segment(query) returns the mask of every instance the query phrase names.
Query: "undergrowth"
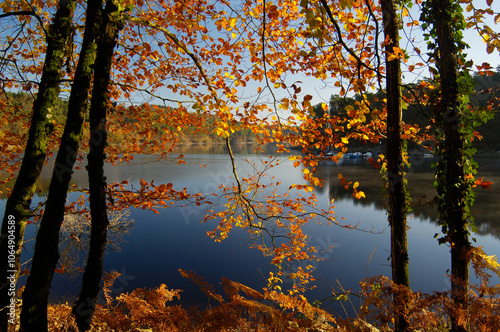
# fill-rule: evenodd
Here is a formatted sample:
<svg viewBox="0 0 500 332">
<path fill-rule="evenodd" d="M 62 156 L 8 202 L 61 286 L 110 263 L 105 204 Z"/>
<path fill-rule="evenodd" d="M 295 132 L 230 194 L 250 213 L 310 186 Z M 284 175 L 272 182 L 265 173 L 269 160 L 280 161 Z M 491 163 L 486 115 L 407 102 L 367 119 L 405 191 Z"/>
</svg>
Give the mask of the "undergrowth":
<svg viewBox="0 0 500 332">
<path fill-rule="evenodd" d="M 207 297 L 218 302 L 216 306 L 202 310 L 169 304 L 172 300 L 181 298 L 181 290 L 170 290 L 164 284 L 154 289 L 139 289 L 112 297 L 110 289 L 120 274 L 116 272 L 108 273 L 103 279 L 105 303 L 98 305 L 92 322 L 91 331 L 109 332 L 152 331 L 158 332 L 167 331 L 218 331 L 346 331 L 392 331 L 395 316 L 401 312 L 406 312 L 409 318 L 411 331 L 425 331 L 440 332 L 449 331 L 450 316 L 455 314 L 459 321 L 471 331 L 491 332 L 500 331 L 500 285 L 489 286 L 490 270 L 499 275 L 498 264 L 477 247 L 472 259 L 474 269 L 481 282 L 480 285 L 472 286 L 469 295 L 469 305 L 465 308 L 458 308 L 451 299 L 449 292 L 436 292 L 432 294 L 423 294 L 395 285 L 384 275 L 363 280 L 360 284 L 361 290 L 356 296 L 362 298 L 362 304 L 358 308 L 351 302 L 358 315 L 354 318 L 340 318 L 334 314 L 310 304 L 303 296 L 290 296 L 280 292 L 266 290 L 259 292 L 240 283 L 223 278 L 221 283 L 224 294 L 217 293 L 215 287 L 193 272 L 180 270 L 181 275 L 189 279 L 201 289 Z M 77 331 L 70 304 L 49 305 L 48 311 L 49 321 L 49 331 Z M 406 308 L 394 308 L 393 295 L 402 296 L 406 299 Z M 343 291 L 340 295 L 335 293 L 331 296 L 340 301 L 350 301 L 351 293 Z M 9 332 L 18 331 L 19 323 L 10 325 Z"/>
</svg>

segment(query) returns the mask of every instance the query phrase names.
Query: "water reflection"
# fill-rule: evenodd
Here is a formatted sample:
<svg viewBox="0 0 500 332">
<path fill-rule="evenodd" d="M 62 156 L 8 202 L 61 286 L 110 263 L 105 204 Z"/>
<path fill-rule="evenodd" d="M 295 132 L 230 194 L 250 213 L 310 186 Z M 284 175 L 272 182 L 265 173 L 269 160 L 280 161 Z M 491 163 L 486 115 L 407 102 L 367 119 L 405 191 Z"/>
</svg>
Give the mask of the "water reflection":
<svg viewBox="0 0 500 332">
<path fill-rule="evenodd" d="M 84 269 L 86 262 L 87 254 L 89 250 L 91 226 L 90 214 L 88 210 L 75 213 L 67 213 L 64 218 L 60 233 L 60 237 L 59 250 L 60 254 L 59 265 L 64 272 L 69 276 L 74 277 L 78 276 Z M 130 217 L 131 211 L 128 209 L 123 210 L 109 211 L 108 216 L 109 223 L 107 235 L 106 247 L 107 251 L 120 252 L 125 245 L 127 244 L 125 238 L 133 227 L 134 222 Z"/>
<path fill-rule="evenodd" d="M 243 230 L 234 230 L 227 240 L 217 244 L 205 234 L 217 225 L 200 223 L 205 217 L 205 207 L 187 206 L 160 210 L 160 216 L 145 210 L 130 209 L 130 219 L 136 220 L 134 226 L 124 238 L 121 252 L 107 252 L 104 271 L 116 270 L 127 276 L 126 285 L 121 283 L 121 291 L 130 291 L 135 288 L 155 287 L 165 282 L 168 287 L 183 289 L 182 301 L 200 306 L 205 296 L 188 281 L 181 278 L 177 272 L 179 268 L 196 271 L 212 284 L 218 284 L 222 276 L 242 283 L 259 290 L 266 285 L 267 272 L 271 269 L 269 259 L 256 250 L 248 249 L 248 234 Z M 336 287 L 339 281 L 345 289 L 356 288 L 362 278 L 380 274 L 390 275 L 389 257 L 390 243 L 384 197 L 382 191 L 382 175 L 364 159 L 344 159 L 340 164 L 322 163 L 316 175 L 325 180 L 325 186 L 318 189 L 318 208 L 327 208 L 333 197 L 337 219 L 341 224 L 358 224 L 363 231 L 355 231 L 318 224 L 307 225 L 305 229 L 311 244 L 319 249 L 319 255 L 324 261 L 314 263 L 318 288 L 309 293 L 311 300 L 320 299 L 330 294 L 331 287 Z M 433 235 L 438 231 L 436 207 L 417 203 L 420 199 L 423 203 L 435 196 L 431 159 L 413 157 L 412 166 L 406 173 L 414 203 L 414 210 L 409 232 L 411 288 L 427 292 L 449 290 L 449 281 L 446 276 L 450 259 L 447 246 L 439 246 Z M 188 188 L 190 192 L 217 192 L 220 182 L 229 185 L 234 182 L 228 156 L 224 154 L 190 154 L 186 151 L 180 151 L 186 164 L 177 165 L 177 155 L 160 160 L 155 156 L 138 155 L 130 164 L 106 165 L 107 182 L 128 180 L 136 185 L 141 178 L 157 183 L 173 183 L 174 188 Z M 479 190 L 474 212 L 479 233 L 477 245 L 484 245 L 488 254 L 498 254 L 500 250 L 500 218 L 495 210 L 500 198 L 496 185 L 500 181 L 500 161 L 496 159 L 479 160 L 481 165 L 480 175 L 493 182 L 492 190 Z M 293 168 L 293 163 L 283 156 L 281 165 L 269 170 L 271 176 L 275 176 L 285 190 L 293 183 L 303 183 L 302 168 Z M 71 301 L 79 289 L 79 280 L 56 276 L 51 295 L 52 300 Z M 354 200 L 351 191 L 346 191 L 337 179 L 339 171 L 350 181 L 358 181 L 367 198 Z M 238 171 L 242 175 L 253 171 L 252 163 L 260 164 L 259 156 L 241 153 L 238 157 Z M 33 204 L 41 200 L 46 193 L 51 175 L 50 167 L 45 167 L 37 191 L 40 195 Z M 87 187 L 87 175 L 82 164 L 75 172 L 72 182 L 79 187 Z M 35 229 L 27 229 L 28 238 L 33 236 Z M 78 194 L 71 194 L 69 200 L 76 200 Z M 0 202 L 0 212 L 6 202 L 3 198 Z M 31 254 L 28 247 L 26 258 Z"/>
<path fill-rule="evenodd" d="M 385 210 L 387 201 L 384 197 L 382 176 L 380 172 L 363 159 L 346 159 L 339 165 L 324 163 L 319 166 L 317 175 L 324 180 L 327 185 L 319 191 L 328 190 L 330 196 L 338 201 L 347 200 L 353 200 L 351 191 L 347 190 L 339 183 L 337 175 L 341 173 L 350 181 L 356 181 L 360 183 L 359 189 L 365 192 L 366 198 L 354 201 L 356 205 L 367 206 L 373 205 L 377 210 Z M 481 166 L 477 176 L 493 182 L 492 190 L 476 188 L 477 197 L 472 210 L 478 235 L 491 235 L 500 240 L 500 217 L 496 210 L 500 197 L 500 192 L 495 184 L 500 184 L 500 160 L 495 158 L 477 158 Z M 434 169 L 430 166 L 434 159 L 415 156 L 409 161 L 412 165 L 407 171 L 408 189 L 412 197 L 412 215 L 420 219 L 428 220 L 436 224 L 438 223 L 437 206 L 431 202 L 437 193 L 433 185 L 434 177 Z"/>
</svg>

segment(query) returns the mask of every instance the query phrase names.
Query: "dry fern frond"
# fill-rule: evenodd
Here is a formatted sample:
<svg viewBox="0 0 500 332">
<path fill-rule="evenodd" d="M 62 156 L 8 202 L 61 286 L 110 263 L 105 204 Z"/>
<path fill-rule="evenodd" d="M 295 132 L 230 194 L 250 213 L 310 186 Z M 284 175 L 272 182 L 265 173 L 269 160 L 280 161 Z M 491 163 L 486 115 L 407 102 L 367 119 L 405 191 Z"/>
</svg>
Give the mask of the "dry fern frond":
<svg viewBox="0 0 500 332">
<path fill-rule="evenodd" d="M 188 279 L 196 285 L 204 292 L 207 297 L 212 298 L 216 300 L 220 303 L 224 303 L 224 300 L 220 294 L 214 292 L 214 286 L 206 281 L 205 282 L 204 277 L 198 275 L 196 272 L 192 271 L 188 271 L 181 269 L 179 269 L 181 276 Z"/>
<path fill-rule="evenodd" d="M 324 325 L 331 328 L 326 322 L 334 322 L 333 317 L 324 311 L 309 304 L 305 298 L 290 296 L 274 291 L 263 294 L 249 287 L 226 278 L 221 278 L 225 293 L 230 297 L 226 303 L 222 298 L 218 299 L 221 304 L 204 312 L 198 318 L 200 331 L 234 331 L 243 326 L 245 331 L 251 329 L 258 331 L 308 331 L 303 326 Z M 214 298 L 213 286 L 209 284 L 194 272 L 187 272 L 181 269 L 181 275 L 190 279 L 201 288 L 210 297 Z M 270 305 L 259 302 L 270 300 L 283 309 L 277 309 L 275 305 Z M 307 320 L 296 318 L 297 312 L 308 318 Z M 255 299 L 249 299 L 244 296 L 250 296 Z"/>
<path fill-rule="evenodd" d="M 181 331 L 185 330 L 184 325 L 189 322 L 186 312 L 179 306 L 167 306 L 166 303 L 171 301 L 175 298 L 180 299 L 180 290 L 168 290 L 163 283 L 160 287 L 151 290 L 141 289 L 137 289 L 129 293 L 120 294 L 114 301 L 116 305 L 99 306 L 94 318 L 93 325 L 101 327 L 105 326 L 111 330 L 118 331 L 128 331 L 139 328 L 151 328 L 160 331 Z"/>
<path fill-rule="evenodd" d="M 247 296 L 251 296 L 256 299 L 264 299 L 264 295 L 257 291 L 249 287 L 237 282 L 230 280 L 226 278 L 222 277 L 222 285 L 223 283 L 225 293 L 231 298 L 233 298 L 240 290 L 244 292 Z"/>
<path fill-rule="evenodd" d="M 78 329 L 72 313 L 72 307 L 67 303 L 65 304 L 61 304 L 49 306 L 47 309 L 48 321 L 48 331 L 55 331 L 62 332 L 73 331 L 77 331 Z"/>
<path fill-rule="evenodd" d="M 500 331 L 500 304 L 498 286 L 487 286 L 487 279 L 483 279 L 482 283 L 479 287 L 471 285 L 471 289 L 467 305 L 458 305 L 451 299 L 450 292 L 436 292 L 432 294 L 424 294 L 407 290 L 394 285 L 387 277 L 381 276 L 367 279 L 361 283 L 362 289 L 361 296 L 365 298 L 358 317 L 375 325 L 382 330 L 391 329 L 395 315 L 400 313 L 400 308 L 394 308 L 393 294 L 405 296 L 407 313 L 411 329 L 419 329 L 423 331 L 440 331 L 450 325 L 451 318 L 463 326 L 468 326 L 471 331 L 484 331 L 489 332 Z M 487 268 L 484 265 L 481 269 Z"/>
<path fill-rule="evenodd" d="M 322 321 L 335 323 L 335 318 L 322 309 L 321 309 L 310 304 L 305 297 L 299 295 L 299 297 L 295 296 L 290 296 L 280 292 L 272 291 L 266 293 L 266 299 L 270 299 L 278 304 L 286 310 L 290 310 L 293 312 L 298 312 L 304 315 L 309 319 L 313 321 L 320 319 Z"/>
<path fill-rule="evenodd" d="M 110 304 L 113 300 L 110 295 L 111 291 L 110 288 L 113 284 L 115 280 L 121 276 L 121 273 L 117 271 L 112 271 L 108 273 L 104 271 L 104 276 L 102 277 L 103 283 L 103 288 L 104 296 L 106 300 L 106 303 Z"/>
<path fill-rule="evenodd" d="M 483 331 L 487 332 L 500 331 L 500 300 L 497 293 L 495 297 L 483 297 L 479 294 L 473 292 L 469 310 L 470 314 L 469 321 L 472 330 L 477 331 Z M 497 288 L 499 285 L 491 287 Z M 490 289 L 488 292 L 492 292 Z"/>
<path fill-rule="evenodd" d="M 495 255 L 488 255 L 483 251 L 481 246 L 477 247 L 473 247 L 470 249 L 471 253 L 471 258 L 472 266 L 474 270 L 477 277 L 487 281 L 492 277 L 487 271 L 493 272 L 500 278 L 500 266 Z"/>
</svg>

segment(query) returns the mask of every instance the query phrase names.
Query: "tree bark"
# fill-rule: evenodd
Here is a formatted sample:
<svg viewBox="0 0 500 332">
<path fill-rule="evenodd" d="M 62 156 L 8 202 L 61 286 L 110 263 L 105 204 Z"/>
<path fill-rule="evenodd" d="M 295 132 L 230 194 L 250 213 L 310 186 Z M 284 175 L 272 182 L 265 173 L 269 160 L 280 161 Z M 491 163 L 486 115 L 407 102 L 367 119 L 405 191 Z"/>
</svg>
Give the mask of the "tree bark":
<svg viewBox="0 0 500 332">
<path fill-rule="evenodd" d="M 434 26 L 436 30 L 439 55 L 436 60 L 440 76 L 442 93 L 440 102 L 438 106 L 438 116 L 442 117 L 445 137 L 444 142 L 445 151 L 444 160 L 446 167 L 446 189 L 444 197 L 444 213 L 448 227 L 448 235 L 451 246 L 451 270 L 452 298 L 458 309 L 451 315 L 452 321 L 452 331 L 468 331 L 467 327 L 459 324 L 456 318 L 456 312 L 467 309 L 469 286 L 469 257 L 470 244 L 468 236 L 468 222 L 466 210 L 467 186 L 465 182 L 464 149 L 463 137 L 459 131 L 461 119 L 459 111 L 458 64 L 458 50 L 455 44 L 455 39 L 451 26 L 452 18 L 451 13 L 452 9 L 450 0 L 432 0 L 433 15 L 435 19 Z"/>
<path fill-rule="evenodd" d="M 11 285 L 15 285 L 20 269 L 20 256 L 23 244 L 25 226 L 32 214 L 30 208 L 31 203 L 36 187 L 37 182 L 45 160 L 48 142 L 54 126 L 51 117 L 51 113 L 58 98 L 61 73 L 65 58 L 67 43 L 70 35 L 71 27 L 76 1 L 72 0 L 65 0 L 60 2 L 47 37 L 47 48 L 43 71 L 37 97 L 33 105 L 32 119 L 22 164 L 18 176 L 11 194 L 7 201 L 1 230 L 0 259 L 0 331 L 7 331 L 8 316 L 9 310 L 8 306 L 12 297 Z"/>
<path fill-rule="evenodd" d="M 106 179 L 104 175 L 104 163 L 105 157 L 104 150 L 107 144 L 106 121 L 106 115 L 109 103 L 108 90 L 114 50 L 119 31 L 122 27 L 122 22 L 118 17 L 121 13 L 111 0 L 107 0 L 101 31 L 101 36 L 99 40 L 95 65 L 94 83 L 90 113 L 90 139 L 89 143 L 90 149 L 87 168 L 89 180 L 89 193 L 91 216 L 91 232 L 89 253 L 82 281 L 82 287 L 78 298 L 74 305 L 73 310 L 79 330 L 88 331 L 94 313 L 102 275 L 104 254 L 106 245 L 107 228 L 109 224 L 107 215 L 106 196 Z"/>
<path fill-rule="evenodd" d="M 404 175 L 404 167 L 402 137 L 402 112 L 401 89 L 401 71 L 399 59 L 390 60 L 388 56 L 395 53 L 394 48 L 399 48 L 399 24 L 393 0 L 380 0 L 383 13 L 384 31 L 385 36 L 388 41 L 385 46 L 386 56 L 387 122 L 387 149 L 386 153 L 387 163 L 387 180 L 389 200 L 388 215 L 391 232 L 391 255 L 392 279 L 395 284 L 410 288 L 409 273 L 409 262 L 407 236 L 407 215 L 408 203 Z M 409 325 L 405 292 L 396 291 L 394 295 L 395 319 L 395 331 L 406 331 Z"/>
<path fill-rule="evenodd" d="M 82 128 L 88 104 L 89 94 L 93 71 L 93 66 L 96 55 L 96 39 L 99 33 L 99 29 L 102 4 L 102 0 L 89 0 L 87 4 L 85 33 L 72 87 L 68 107 L 68 113 L 64 132 L 61 141 L 52 176 L 44 213 L 37 235 L 31 270 L 23 295 L 23 304 L 21 316 L 21 326 L 24 331 L 47 331 L 47 309 L 49 292 L 59 257 L 59 233 L 64 217 L 66 198 L 82 134 Z"/>
</svg>

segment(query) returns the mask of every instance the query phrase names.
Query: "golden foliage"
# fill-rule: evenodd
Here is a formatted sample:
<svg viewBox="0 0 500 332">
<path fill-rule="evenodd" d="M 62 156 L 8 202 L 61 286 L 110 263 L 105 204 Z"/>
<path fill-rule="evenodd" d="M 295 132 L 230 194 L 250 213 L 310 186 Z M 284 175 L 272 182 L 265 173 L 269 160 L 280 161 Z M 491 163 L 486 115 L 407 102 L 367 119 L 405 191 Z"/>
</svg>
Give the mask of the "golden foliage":
<svg viewBox="0 0 500 332">
<path fill-rule="evenodd" d="M 114 298 L 109 295 L 113 282 L 120 274 L 116 272 L 111 272 L 104 277 L 104 291 L 106 295 L 106 303 L 97 306 L 90 331 L 105 331 L 124 332 L 144 330 L 149 331 L 215 331 L 316 331 L 321 325 L 321 331 L 334 331 L 333 327 L 324 322 L 332 320 L 331 316 L 322 310 L 313 307 L 305 301 L 274 293 L 268 296 L 239 283 L 223 278 L 222 283 L 228 299 L 224 300 L 222 295 L 215 293 L 214 286 L 208 283 L 195 273 L 181 270 L 181 274 L 192 281 L 201 288 L 208 297 L 215 298 L 221 303 L 217 306 L 201 311 L 195 309 L 186 309 L 179 305 L 167 305 L 176 298 L 180 299 L 180 290 L 170 290 L 163 284 L 158 288 L 149 290 L 143 289 L 137 289 L 129 293 L 123 293 Z M 74 320 L 71 313 L 71 306 L 67 303 L 49 306 L 49 331 L 68 331 L 75 327 Z M 277 305 L 266 303 L 260 301 L 270 300 Z M 296 313 L 302 313 L 308 318 L 301 318 Z M 247 298 L 239 294 L 241 292 L 254 299 Z"/>
<path fill-rule="evenodd" d="M 182 275 L 196 284 L 210 298 L 218 299 L 219 305 L 202 310 L 195 308 L 187 309 L 179 305 L 168 304 L 176 299 L 180 299 L 180 290 L 170 290 L 163 284 L 154 290 L 137 289 L 129 293 L 123 293 L 112 299 L 110 289 L 115 279 L 121 274 L 112 271 L 104 277 L 104 291 L 106 295 L 106 304 L 98 304 L 90 331 L 107 331 L 124 332 L 144 330 L 149 331 L 326 331 L 370 331 L 371 327 L 383 331 L 391 331 L 397 314 L 404 312 L 409 316 L 411 330 L 430 331 L 448 331 L 451 314 L 455 316 L 459 322 L 468 323 L 471 331 L 495 332 L 500 330 L 500 305 L 498 285 L 490 286 L 485 281 L 479 286 L 471 286 L 468 308 L 458 308 L 451 299 L 449 292 L 436 292 L 432 294 L 413 292 L 403 287 L 395 285 L 385 276 L 369 278 L 360 283 L 361 291 L 357 295 L 364 300 L 355 318 L 333 318 L 331 314 L 310 304 L 303 296 L 291 296 L 275 291 L 260 292 L 240 283 L 224 278 L 221 283 L 225 294 L 218 294 L 215 287 L 193 272 L 180 270 Z M 75 326 L 70 304 L 49 305 L 49 331 L 71 331 Z M 408 305 L 404 308 L 394 308 L 393 295 L 404 297 Z M 352 292 L 343 290 L 342 294 L 333 293 L 333 298 L 338 301 L 346 301 Z M 11 325 L 11 331 L 16 331 L 18 326 Z"/>
<path fill-rule="evenodd" d="M 219 303 L 223 303 L 224 301 L 222 297 L 218 294 L 214 292 L 214 286 L 205 281 L 203 277 L 197 275 L 196 272 L 190 271 L 186 271 L 182 269 L 179 269 L 181 276 L 190 280 L 202 290 L 208 298 L 212 298 L 217 300 Z"/>
<path fill-rule="evenodd" d="M 47 314 L 50 318 L 48 322 L 48 331 L 58 331 L 62 332 L 71 331 L 77 331 L 77 326 L 72 313 L 72 308 L 66 302 L 65 304 L 61 304 L 50 306 L 47 308 L 48 314 Z"/>
<path fill-rule="evenodd" d="M 231 328 L 245 322 L 246 327 L 251 327 L 257 330 L 261 329 L 275 331 L 300 331 L 314 326 L 320 325 L 324 328 L 333 329 L 333 327 L 325 322 L 335 322 L 332 316 L 323 310 L 312 306 L 303 296 L 290 296 L 274 291 L 266 291 L 262 293 L 240 283 L 225 278 L 221 278 L 224 291 L 229 298 L 227 302 L 222 299 L 222 295 L 212 293 L 214 287 L 210 285 L 195 273 L 181 270 L 181 274 L 195 283 L 207 294 L 211 297 L 218 299 L 221 304 L 205 313 L 204 324 L 212 327 L 213 318 L 217 317 L 218 324 L 228 321 L 229 325 L 218 325 L 215 331 L 221 331 L 221 328 Z M 250 299 L 240 294 L 241 290 L 245 295 L 254 298 Z"/>
<path fill-rule="evenodd" d="M 125 142 L 120 146 L 110 145 L 107 150 L 109 162 L 127 161 L 141 153 L 156 153 L 167 156 L 189 128 L 200 128 L 205 119 L 214 117 L 213 132 L 227 140 L 240 128 L 259 136 L 260 143 L 275 143 L 284 152 L 286 146 L 302 147 L 303 156 L 297 156 L 293 165 L 305 167 L 302 172 L 306 185 L 294 184 L 282 195 L 278 189 L 279 183 L 263 181 L 269 169 L 279 164 L 278 160 L 266 160 L 254 176 L 240 177 L 233 171 L 237 186 L 220 186 L 227 201 L 222 212 L 208 212 L 206 220 L 218 219 L 221 225 L 208 234 L 219 241 L 227 237 L 233 226 L 244 227 L 258 239 L 269 234 L 270 241 L 254 246 L 273 258 L 272 262 L 277 268 L 288 262 L 306 262 L 316 258 L 302 227 L 320 217 L 327 223 L 336 223 L 332 208 L 324 211 L 317 209 L 314 187 L 323 185 L 315 174 L 318 164 L 316 151 L 342 150 L 329 158 L 336 162 L 346 152 L 349 141 L 355 139 L 379 144 L 385 133 L 385 109 L 376 109 L 365 99 L 345 108 L 346 118 L 328 114 L 321 118 L 315 118 L 311 95 L 300 95 L 300 87 L 294 84 L 288 87 L 285 81 L 288 74 L 298 73 L 324 80 L 330 75 L 342 94 L 364 92 L 376 87 L 384 69 L 377 61 L 377 29 L 367 18 L 373 10 L 375 20 L 380 17 L 380 7 L 361 1 L 330 2 L 333 20 L 329 21 L 316 1 L 280 1 L 279 7 L 260 1 L 246 1 L 239 11 L 222 2 L 220 8 L 205 0 L 143 2 L 127 0 L 132 6 L 120 39 L 113 70 L 114 83 L 110 90 L 111 100 L 118 100 L 143 92 L 178 106 L 161 107 L 144 103 L 140 107 L 116 105 L 109 116 L 108 131 Z M 153 290 L 139 289 L 112 299 L 109 289 L 118 273 L 107 275 L 104 280 L 105 304 L 98 307 L 94 320 L 94 331 L 128 331 L 138 328 L 148 328 L 160 331 L 193 330 L 220 331 L 240 326 L 244 329 L 292 330 L 305 325 L 293 315 L 300 312 L 312 322 L 320 316 L 328 320 L 330 316 L 309 304 L 298 291 L 292 296 L 282 293 L 279 285 L 284 275 L 281 271 L 269 277 L 269 289 L 263 294 L 226 278 L 222 281 L 228 300 L 214 291 L 214 287 L 192 272 L 180 272 L 199 286 L 206 295 L 218 301 L 219 305 L 207 311 L 191 313 L 179 306 L 166 304 L 180 297 L 180 290 L 168 290 L 164 284 Z M 471 324 L 486 329 L 495 327 L 498 315 L 498 289 L 481 285 L 471 297 L 471 308 L 482 305 L 475 311 L 453 310 L 444 293 L 426 296 L 395 287 L 386 279 L 368 280 L 362 287 L 367 300 L 359 315 L 384 326 L 390 326 L 395 311 L 407 310 L 415 326 L 438 326 L 449 312 L 459 312 Z M 111 184 L 109 189 L 119 207 L 140 207 L 158 213 L 156 208 L 170 206 L 172 201 L 188 201 L 198 205 L 209 202 L 204 197 L 174 190 L 172 183 L 157 185 L 142 180 L 137 191 L 125 187 L 126 181 Z M 37 24 L 25 43 L 6 36 L 11 52 L 4 57 L 14 59 L 23 73 L 40 75 L 44 49 L 43 26 Z M 22 151 L 23 136 L 12 136 L 1 148 L 6 157 L 0 157 L 0 167 L 11 180 L 19 164 L 16 160 Z M 46 21 L 55 1 L 37 1 L 25 8 L 27 1 L 6 1 L 0 5 L 4 13 L 37 8 Z M 72 325 L 69 305 L 51 306 L 51 329 L 62 330 Z M 256 100 L 239 106 L 246 82 L 259 83 Z M 302 287 L 314 279 L 308 267 L 289 274 Z M 2 129 L 7 129 L 7 123 L 18 122 L 21 129 L 27 129 L 27 122 L 12 111 L 2 117 Z M 341 175 L 338 180 L 359 199 L 365 196 L 357 182 L 353 184 Z M 416 126 L 404 127 L 405 138 L 423 142 L 425 137 Z M 495 266 L 493 259 L 477 251 L 474 262 L 483 272 L 485 266 Z M 18 83 L 9 77 L 4 88 L 22 88 L 28 91 L 35 90 L 30 82 Z M 488 36 L 488 48 L 498 47 L 498 34 L 484 28 L 482 34 Z M 408 308 L 392 308 L 392 294 L 407 298 Z M 155 94 L 161 89 L 168 89 L 177 100 L 163 99 Z M 273 109 L 265 98 L 258 100 L 263 86 L 273 97 Z M 217 27 L 221 38 L 214 39 L 207 26 Z M 394 48 L 393 58 L 405 58 L 403 50 Z M 279 100 L 273 94 L 284 91 L 291 97 Z M 477 12 L 474 27 L 483 14 L 468 6 L 467 11 Z M 67 87 L 73 74 L 69 73 L 63 78 Z M 262 36 L 260 25 L 248 24 L 252 20 L 263 23 Z M 192 103 L 196 114 L 183 105 Z M 481 181 L 476 184 L 487 188 L 490 183 Z M 127 151 L 122 157 L 118 155 L 119 147 Z M 344 27 L 342 33 L 334 33 L 339 25 Z M 8 102 L 1 97 L 0 106 L 6 106 Z M 284 242 L 273 245 L 278 236 Z M 483 320 L 469 317 L 472 312 Z M 292 114 L 278 112 L 278 107 Z M 277 228 L 281 233 L 270 233 Z M 343 54 L 340 46 L 347 48 Z"/>
<path fill-rule="evenodd" d="M 424 294 L 420 292 L 413 292 L 405 287 L 396 285 L 384 275 L 367 279 L 360 283 L 361 287 L 360 295 L 364 300 L 356 319 L 339 320 L 339 325 L 344 327 L 351 331 L 363 330 L 359 322 L 370 322 L 382 331 L 388 331 L 392 329 L 394 322 L 394 317 L 403 313 L 408 316 L 411 330 L 432 331 L 439 331 L 448 330 L 452 315 L 457 321 L 468 325 L 471 331 L 498 331 L 500 327 L 500 306 L 498 286 L 489 286 L 485 282 L 479 287 L 470 287 L 476 289 L 469 293 L 469 307 L 458 307 L 451 299 L 449 292 L 435 292 L 431 294 Z M 405 308 L 394 308 L 393 296 L 404 297 L 406 304 Z"/>
</svg>

